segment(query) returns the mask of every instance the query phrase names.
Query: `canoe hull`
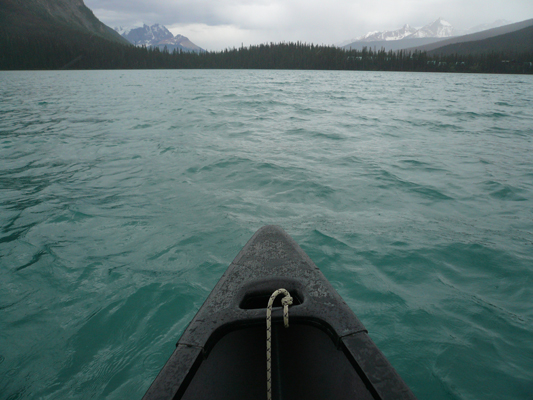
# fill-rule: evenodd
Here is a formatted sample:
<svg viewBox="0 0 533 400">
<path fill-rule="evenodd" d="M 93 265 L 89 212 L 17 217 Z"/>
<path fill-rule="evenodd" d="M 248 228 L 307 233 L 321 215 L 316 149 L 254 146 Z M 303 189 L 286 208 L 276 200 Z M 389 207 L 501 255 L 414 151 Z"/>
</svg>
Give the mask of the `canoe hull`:
<svg viewBox="0 0 533 400">
<path fill-rule="evenodd" d="M 295 300 L 290 309 L 290 328 L 283 328 L 281 307 L 275 307 L 272 314 L 273 328 L 273 399 L 416 399 L 411 391 L 369 337 L 365 328 L 316 266 L 290 236 L 277 226 L 267 226 L 260 229 L 250 240 L 229 267 L 181 337 L 174 352 L 149 389 L 143 399 L 266 399 L 266 306 L 270 295 L 279 288 L 286 288 Z"/>
</svg>

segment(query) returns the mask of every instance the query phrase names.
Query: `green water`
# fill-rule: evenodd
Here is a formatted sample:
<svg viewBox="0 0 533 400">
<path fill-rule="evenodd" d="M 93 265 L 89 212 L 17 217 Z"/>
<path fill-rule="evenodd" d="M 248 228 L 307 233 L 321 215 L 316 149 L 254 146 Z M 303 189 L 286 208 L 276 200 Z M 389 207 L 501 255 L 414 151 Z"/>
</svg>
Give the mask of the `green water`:
<svg viewBox="0 0 533 400">
<path fill-rule="evenodd" d="M 532 399 L 533 384 L 533 77 L 516 76 L 287 71 L 83 71 L 75 72 L 0 72 L 0 399 L 140 399 L 172 351 L 176 341 L 234 257 L 259 226 L 279 224 L 301 245 L 369 330 L 371 336 L 419 399 Z"/>
</svg>

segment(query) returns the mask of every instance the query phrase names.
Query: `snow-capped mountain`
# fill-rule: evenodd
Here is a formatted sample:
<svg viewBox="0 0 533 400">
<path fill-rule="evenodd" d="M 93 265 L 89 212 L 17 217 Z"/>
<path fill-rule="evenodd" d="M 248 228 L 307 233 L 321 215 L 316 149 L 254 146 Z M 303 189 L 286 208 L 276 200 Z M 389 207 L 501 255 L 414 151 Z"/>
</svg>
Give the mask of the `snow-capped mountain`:
<svg viewBox="0 0 533 400">
<path fill-rule="evenodd" d="M 172 51 L 174 48 L 186 51 L 202 52 L 206 51 L 193 43 L 186 37 L 179 34 L 172 38 L 166 39 L 159 42 L 157 46 L 161 48 L 167 47 L 168 50 Z"/>
<path fill-rule="evenodd" d="M 439 38 L 452 36 L 455 30 L 451 24 L 441 18 L 419 29 L 414 28 L 406 24 L 400 29 L 394 31 L 374 32 L 370 32 L 363 36 L 352 40 L 353 41 L 358 41 L 369 42 L 387 40 L 400 40 L 405 39 L 434 37 Z"/>
<path fill-rule="evenodd" d="M 419 29 L 412 27 L 407 24 L 398 30 L 390 31 L 376 31 L 370 32 L 363 36 L 345 41 L 338 44 L 339 47 L 343 47 L 349 44 L 356 42 L 360 43 L 365 42 L 371 42 L 394 41 L 406 39 L 429 38 L 442 38 L 452 36 L 455 30 L 449 23 L 441 18 Z"/>
<path fill-rule="evenodd" d="M 137 46 L 158 47 L 162 49 L 165 47 L 170 51 L 176 49 L 186 51 L 202 52 L 204 50 L 190 41 L 189 39 L 182 35 L 178 35 L 175 37 L 163 24 L 155 24 L 151 26 L 145 24 L 141 27 L 132 28 L 120 27 L 113 28 L 123 37 L 131 43 Z"/>
<path fill-rule="evenodd" d="M 426 38 L 431 37 L 444 38 L 454 36 L 455 29 L 450 23 L 440 18 L 434 22 L 423 27 L 412 34 L 407 38 Z"/>
<path fill-rule="evenodd" d="M 370 32 L 363 36 L 345 41 L 338 44 L 339 48 L 355 42 L 368 42 L 389 41 L 409 39 L 444 38 L 455 36 L 470 34 L 510 24 L 511 22 L 502 19 L 491 23 L 479 25 L 469 29 L 461 30 L 455 28 L 448 22 L 441 18 L 421 28 L 417 29 L 412 27 L 407 24 L 400 29 L 392 31 L 376 31 Z"/>
<path fill-rule="evenodd" d="M 120 27 L 114 29 L 135 46 L 156 46 L 160 41 L 174 37 L 172 33 L 164 26 L 160 24 L 155 24 L 151 26 L 145 24 L 141 27 L 135 28 L 128 28 Z"/>
<path fill-rule="evenodd" d="M 134 28 L 130 28 L 119 26 L 121 27 L 114 27 L 113 29 L 120 35 L 124 37 L 124 35 L 126 35 Z"/>
<path fill-rule="evenodd" d="M 360 38 L 355 40 L 363 41 L 394 40 L 400 40 L 417 32 L 416 28 L 412 28 L 407 24 L 402 28 L 394 31 L 376 32 L 370 32 L 364 36 Z"/>
</svg>

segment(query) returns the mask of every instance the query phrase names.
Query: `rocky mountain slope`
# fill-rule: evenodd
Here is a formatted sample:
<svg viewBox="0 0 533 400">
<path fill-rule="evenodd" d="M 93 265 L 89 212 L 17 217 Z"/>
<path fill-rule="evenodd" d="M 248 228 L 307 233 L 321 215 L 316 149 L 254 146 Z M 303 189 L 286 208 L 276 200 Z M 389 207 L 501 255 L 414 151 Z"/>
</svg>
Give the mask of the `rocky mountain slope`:
<svg viewBox="0 0 533 400">
<path fill-rule="evenodd" d="M 83 0 L 0 0 L 0 25 L 6 31 L 14 35 L 30 37 L 35 36 L 43 37 L 49 35 L 58 36 L 59 34 L 70 35 L 75 31 L 94 35 L 115 42 L 126 44 L 127 42 L 119 35 L 96 18 L 90 9 L 85 6 Z"/>
</svg>

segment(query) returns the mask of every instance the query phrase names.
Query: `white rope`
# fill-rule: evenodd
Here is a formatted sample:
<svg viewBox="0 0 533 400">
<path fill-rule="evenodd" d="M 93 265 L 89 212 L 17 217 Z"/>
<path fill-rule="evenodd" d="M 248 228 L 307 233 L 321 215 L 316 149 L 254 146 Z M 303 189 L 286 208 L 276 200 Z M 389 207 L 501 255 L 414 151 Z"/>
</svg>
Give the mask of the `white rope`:
<svg viewBox="0 0 533 400">
<path fill-rule="evenodd" d="M 272 307 L 275 299 L 281 292 L 284 296 L 281 301 L 283 306 L 283 312 L 284 324 L 285 328 L 289 328 L 288 311 L 289 306 L 293 304 L 293 299 L 289 293 L 286 289 L 281 288 L 275 291 L 271 296 L 268 302 L 266 322 L 267 326 L 267 400 L 271 400 L 272 396 L 272 391 L 271 387 L 272 382 L 271 375 L 271 319 Z"/>
</svg>

